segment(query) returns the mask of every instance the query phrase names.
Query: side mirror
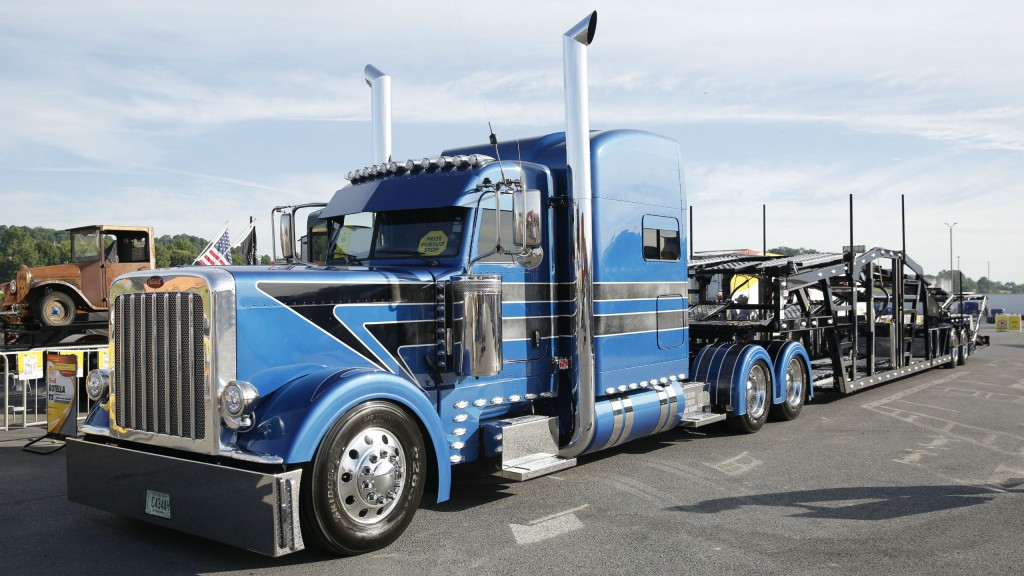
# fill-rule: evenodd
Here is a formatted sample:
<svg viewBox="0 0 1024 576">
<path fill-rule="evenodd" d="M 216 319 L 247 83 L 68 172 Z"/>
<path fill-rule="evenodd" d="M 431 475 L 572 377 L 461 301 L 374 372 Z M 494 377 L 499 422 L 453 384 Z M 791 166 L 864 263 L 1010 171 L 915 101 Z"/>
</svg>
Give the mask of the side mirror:
<svg viewBox="0 0 1024 576">
<path fill-rule="evenodd" d="M 291 213 L 282 213 L 280 219 L 280 244 L 282 252 L 282 258 L 287 261 L 293 260 L 295 256 L 294 250 L 295 244 L 293 225 L 293 218 Z"/>
<path fill-rule="evenodd" d="M 525 190 L 517 187 L 513 194 L 514 225 L 513 230 L 513 244 L 524 251 L 540 248 L 542 242 L 541 235 L 541 195 L 539 190 L 533 189 Z"/>
</svg>

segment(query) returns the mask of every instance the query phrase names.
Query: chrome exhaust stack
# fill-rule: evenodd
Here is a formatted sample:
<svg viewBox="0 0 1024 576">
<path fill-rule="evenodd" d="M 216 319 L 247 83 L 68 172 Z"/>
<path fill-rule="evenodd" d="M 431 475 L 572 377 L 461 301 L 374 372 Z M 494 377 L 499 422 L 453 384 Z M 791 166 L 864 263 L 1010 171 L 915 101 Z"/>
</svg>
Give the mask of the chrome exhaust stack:
<svg viewBox="0 0 1024 576">
<path fill-rule="evenodd" d="M 573 357 L 570 364 L 573 392 L 577 404 L 572 409 L 573 428 L 569 442 L 560 450 L 560 457 L 573 458 L 588 448 L 594 436 L 596 387 L 594 370 L 595 364 L 594 339 L 593 288 L 592 200 L 589 122 L 587 48 L 593 40 L 596 29 L 597 16 L 596 11 L 563 34 L 563 56 L 566 118 L 565 141 L 569 187 L 568 194 L 573 211 L 572 216 L 571 241 L 573 252 L 573 288 L 576 306 L 573 322 Z"/>
<path fill-rule="evenodd" d="M 391 77 L 372 65 L 367 65 L 364 70 L 364 74 L 367 85 L 371 88 L 372 142 L 372 161 L 374 165 L 390 162 L 392 154 L 391 121 Z"/>
</svg>

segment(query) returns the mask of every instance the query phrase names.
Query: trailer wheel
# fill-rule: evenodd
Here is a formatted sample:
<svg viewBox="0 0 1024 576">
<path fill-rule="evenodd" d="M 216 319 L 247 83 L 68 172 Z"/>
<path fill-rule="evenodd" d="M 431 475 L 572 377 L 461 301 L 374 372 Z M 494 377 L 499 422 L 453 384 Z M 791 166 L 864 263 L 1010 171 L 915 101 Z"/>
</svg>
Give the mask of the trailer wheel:
<svg viewBox="0 0 1024 576">
<path fill-rule="evenodd" d="M 71 297 L 67 294 L 58 290 L 54 290 L 43 295 L 36 303 L 36 311 L 37 317 L 42 324 L 47 327 L 62 327 L 70 325 L 75 317 L 77 309 L 75 304 Z"/>
<path fill-rule="evenodd" d="M 425 446 L 417 423 L 402 409 L 388 402 L 372 401 L 357 406 L 336 421 L 321 442 L 308 473 L 303 476 L 302 501 L 302 528 L 312 541 L 329 551 L 347 555 L 364 553 L 385 547 L 399 537 L 411 521 L 420 503 L 425 483 Z"/>
<path fill-rule="evenodd" d="M 771 414 L 774 418 L 782 420 L 793 420 L 798 417 L 802 409 L 807 392 L 808 382 L 807 373 L 802 358 L 798 356 L 794 356 L 787 367 L 785 374 L 785 397 L 781 403 L 771 407 Z"/>
<path fill-rule="evenodd" d="M 951 329 L 949 337 L 949 346 L 950 360 L 945 365 L 946 368 L 951 369 L 955 368 L 960 362 L 959 357 L 960 347 L 954 332 Z"/>
<path fill-rule="evenodd" d="M 771 380 L 769 366 L 762 360 L 758 360 L 751 365 L 746 378 L 746 414 L 730 416 L 726 420 L 734 431 L 745 433 L 755 433 L 763 426 L 767 419 L 770 403 Z"/>
</svg>

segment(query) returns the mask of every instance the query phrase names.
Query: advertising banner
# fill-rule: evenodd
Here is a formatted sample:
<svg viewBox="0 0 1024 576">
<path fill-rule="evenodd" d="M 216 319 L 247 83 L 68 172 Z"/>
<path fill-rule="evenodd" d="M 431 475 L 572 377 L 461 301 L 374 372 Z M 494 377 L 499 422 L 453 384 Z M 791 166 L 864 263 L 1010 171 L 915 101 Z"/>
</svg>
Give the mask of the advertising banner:
<svg viewBox="0 0 1024 576">
<path fill-rule="evenodd" d="M 77 411 L 76 407 L 77 387 L 76 375 L 78 370 L 78 358 L 74 355 L 47 354 L 46 361 L 47 405 L 47 414 L 48 432 L 52 435 L 57 435 L 67 437 L 74 437 L 77 433 Z"/>
<path fill-rule="evenodd" d="M 995 317 L 996 331 L 1003 332 L 1008 330 L 1009 322 L 1009 316 L 1005 315 L 998 315 Z"/>
<path fill-rule="evenodd" d="M 43 351 L 20 352 L 17 357 L 18 379 L 24 381 L 38 379 L 43 377 Z"/>
</svg>

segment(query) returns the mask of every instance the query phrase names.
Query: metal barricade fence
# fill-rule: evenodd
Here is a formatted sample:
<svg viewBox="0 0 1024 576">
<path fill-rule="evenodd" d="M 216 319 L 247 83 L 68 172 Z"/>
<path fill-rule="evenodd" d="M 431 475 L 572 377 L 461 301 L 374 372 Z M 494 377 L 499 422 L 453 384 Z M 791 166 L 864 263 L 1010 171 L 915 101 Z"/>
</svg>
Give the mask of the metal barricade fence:
<svg viewBox="0 0 1024 576">
<path fill-rule="evenodd" d="M 42 367 L 45 371 L 45 359 L 47 353 L 57 353 L 62 354 L 81 353 L 81 367 L 75 380 L 77 390 L 76 401 L 76 414 L 79 421 L 85 418 L 93 404 L 86 393 L 85 386 L 85 377 L 89 371 L 98 366 L 99 351 L 108 349 L 106 344 L 80 346 L 60 346 L 17 351 L 0 352 L 0 369 L 2 367 L 3 413 L 1 430 L 6 431 L 11 428 L 47 425 L 47 389 L 45 375 L 35 378 L 23 378 L 19 371 L 18 355 L 42 353 L 43 362 Z"/>
</svg>

